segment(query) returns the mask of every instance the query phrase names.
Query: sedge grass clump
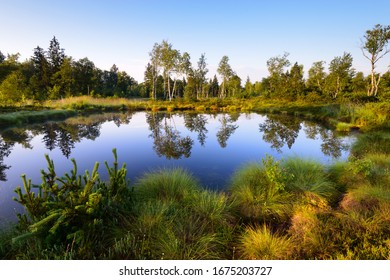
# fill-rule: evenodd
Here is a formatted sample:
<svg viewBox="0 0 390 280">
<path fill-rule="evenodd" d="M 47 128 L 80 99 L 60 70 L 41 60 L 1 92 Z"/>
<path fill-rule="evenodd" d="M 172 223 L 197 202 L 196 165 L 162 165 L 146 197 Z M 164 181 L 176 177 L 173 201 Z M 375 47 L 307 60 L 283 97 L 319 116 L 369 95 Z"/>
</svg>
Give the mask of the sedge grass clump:
<svg viewBox="0 0 390 280">
<path fill-rule="evenodd" d="M 321 259 L 329 257 L 331 251 L 333 246 L 329 240 L 332 236 L 323 235 L 323 222 L 324 218 L 320 219 L 320 214 L 321 212 L 323 217 L 327 217 L 328 211 L 306 205 L 296 206 L 292 216 L 288 233 L 293 243 L 296 244 L 295 250 L 296 258 L 303 259 L 314 259 L 319 258 Z"/>
<path fill-rule="evenodd" d="M 385 132 L 370 132 L 372 133 L 367 133 L 359 136 L 354 144 L 351 149 L 351 155 L 354 157 L 361 158 L 368 154 L 373 154 L 378 153 L 388 155 L 390 155 L 390 134 Z"/>
<path fill-rule="evenodd" d="M 270 229 L 264 225 L 261 227 L 248 227 L 242 235 L 239 242 L 238 249 L 240 255 L 243 259 L 258 260 L 285 260 L 293 258 L 294 246 L 290 239 L 286 236 L 280 235 L 276 233 L 272 233 Z"/>
<path fill-rule="evenodd" d="M 190 200 L 196 192 L 200 189 L 197 181 L 191 174 L 180 168 L 176 168 L 178 169 L 162 170 L 148 173 L 138 180 L 135 185 L 136 195 L 140 196 L 140 199 L 145 201 L 152 200 L 166 200 L 183 201 Z"/>
<path fill-rule="evenodd" d="M 355 110 L 356 118 L 355 122 L 359 125 L 366 127 L 366 130 L 369 129 L 381 127 L 388 128 L 388 124 L 390 119 L 390 106 L 388 102 L 381 102 L 379 103 L 367 103 L 361 106 L 356 106 Z"/>
<path fill-rule="evenodd" d="M 225 193 L 219 193 L 207 190 L 205 190 L 198 193 L 192 200 L 190 206 L 194 214 L 201 218 L 209 226 L 213 228 L 220 226 L 225 226 L 228 222 L 232 221 L 232 217 L 231 213 L 232 209 L 232 202 Z"/>
<path fill-rule="evenodd" d="M 195 212 L 196 208 L 186 207 L 184 203 L 173 201 L 168 202 L 154 201 L 150 201 L 145 204 L 140 202 L 135 221 L 128 225 L 127 228 L 142 244 L 138 244 L 138 250 L 142 248 L 142 256 L 149 259 L 215 259 L 226 258 L 227 254 L 228 243 L 232 241 L 232 233 L 228 234 L 230 230 L 223 215 L 217 220 L 212 220 L 215 214 L 210 215 L 210 217 Z M 195 198 L 196 202 L 200 200 Z"/>
<path fill-rule="evenodd" d="M 153 243 L 156 245 L 155 250 L 157 252 L 161 259 L 185 259 L 189 260 L 196 259 L 219 259 L 223 258 L 222 252 L 224 251 L 221 248 L 226 241 L 216 232 L 211 231 L 205 223 L 198 219 L 190 218 L 192 219 L 185 219 L 186 216 L 188 218 L 188 213 L 181 213 L 177 219 L 174 226 L 166 227 L 165 231 L 159 236 L 158 242 Z"/>
<path fill-rule="evenodd" d="M 330 180 L 328 175 L 324 166 L 316 161 L 298 158 L 290 158 L 284 162 L 283 166 L 289 174 L 289 179 L 286 185 L 286 189 L 290 192 L 305 196 L 309 193 L 326 199 L 330 201 L 338 197 L 339 193 L 335 187 L 333 182 Z"/>
<path fill-rule="evenodd" d="M 229 254 L 228 245 L 233 238 L 233 230 L 230 226 L 231 221 L 231 204 L 226 195 L 206 190 L 201 190 L 196 180 L 187 172 L 182 169 L 174 169 L 172 170 L 162 170 L 144 175 L 135 185 L 135 192 L 136 196 L 134 208 L 135 215 L 134 220 L 126 229 L 132 232 L 136 238 L 143 240 L 143 251 L 150 259 L 209 259 L 226 258 Z"/>
<path fill-rule="evenodd" d="M 285 190 L 285 182 L 286 178 L 284 172 L 280 169 L 279 162 L 275 161 L 272 157 L 268 156 L 263 160 L 263 165 L 257 164 L 250 164 L 239 170 L 233 176 L 230 190 L 236 206 L 239 212 L 243 217 L 254 221 L 273 222 L 285 220 L 288 218 L 291 206 L 291 196 Z"/>
</svg>

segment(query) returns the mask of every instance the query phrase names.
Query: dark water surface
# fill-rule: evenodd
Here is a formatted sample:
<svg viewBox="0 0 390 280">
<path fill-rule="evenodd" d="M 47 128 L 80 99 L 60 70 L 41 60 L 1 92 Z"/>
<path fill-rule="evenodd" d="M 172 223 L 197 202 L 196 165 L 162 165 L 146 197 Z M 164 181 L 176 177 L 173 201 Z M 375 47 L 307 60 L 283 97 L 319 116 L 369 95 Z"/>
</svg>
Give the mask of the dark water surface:
<svg viewBox="0 0 390 280">
<path fill-rule="evenodd" d="M 246 163 L 255 161 L 259 162 L 267 153 L 278 159 L 290 156 L 309 158 L 328 164 L 336 160 L 345 160 L 348 155 L 348 149 L 353 140 L 352 136 L 341 136 L 319 124 L 285 115 L 235 114 L 206 114 L 184 113 L 179 114 L 138 112 L 133 114 L 104 114 L 73 118 L 64 121 L 37 125 L 21 128 L 15 128 L 0 132 L 0 224 L 15 219 L 15 212 L 20 209 L 13 200 L 15 187 L 21 185 L 21 174 L 25 174 L 36 184 L 41 183 L 40 170 L 47 168 L 44 154 L 48 154 L 55 163 L 57 174 L 61 175 L 72 169 L 71 158 L 76 159 L 80 173 L 92 169 L 95 162 L 100 162 L 99 172 L 103 180 L 108 177 L 103 162 L 113 163 L 112 149 L 117 148 L 119 163 L 126 163 L 131 183 L 146 172 L 162 168 L 182 167 L 196 176 L 204 187 L 219 190 L 226 189 L 233 172 Z"/>
</svg>

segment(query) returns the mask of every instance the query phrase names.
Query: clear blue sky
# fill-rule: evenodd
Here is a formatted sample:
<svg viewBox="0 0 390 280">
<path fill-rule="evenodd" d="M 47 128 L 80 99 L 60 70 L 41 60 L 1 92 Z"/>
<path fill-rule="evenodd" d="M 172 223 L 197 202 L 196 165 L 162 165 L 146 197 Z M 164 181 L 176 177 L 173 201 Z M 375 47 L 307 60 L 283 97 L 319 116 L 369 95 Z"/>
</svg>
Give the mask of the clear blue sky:
<svg viewBox="0 0 390 280">
<path fill-rule="evenodd" d="M 97 67 L 108 70 L 114 64 L 142 83 L 143 73 L 149 58 L 148 54 L 154 43 L 166 39 L 182 52 L 186 51 L 190 53 L 194 66 L 202 52 L 206 54 L 210 77 L 214 75 L 218 64 L 223 55 L 229 56 L 231 66 L 244 81 L 248 74 L 253 82 L 268 75 L 265 62 L 271 57 L 290 52 L 289 61 L 303 64 L 306 73 L 313 62 L 323 60 L 328 63 L 336 56 L 342 55 L 344 51 L 351 53 L 354 59 L 354 68 L 367 74 L 369 70 L 369 61 L 362 56 L 360 47 L 365 31 L 377 24 L 390 25 L 390 1 L 344 1 L 340 0 L 306 1 L 259 1 L 212 1 L 136 0 L 69 0 L 65 1 L 45 0 L 0 0 L 0 49 L 4 54 L 20 52 L 22 61 L 31 56 L 37 44 L 47 50 L 50 41 L 55 34 L 66 54 L 77 60 L 87 56 Z M 378 70 L 382 72 L 387 70 L 390 63 L 390 54 L 379 62 Z M 377 10 L 372 12 L 374 6 Z"/>
</svg>

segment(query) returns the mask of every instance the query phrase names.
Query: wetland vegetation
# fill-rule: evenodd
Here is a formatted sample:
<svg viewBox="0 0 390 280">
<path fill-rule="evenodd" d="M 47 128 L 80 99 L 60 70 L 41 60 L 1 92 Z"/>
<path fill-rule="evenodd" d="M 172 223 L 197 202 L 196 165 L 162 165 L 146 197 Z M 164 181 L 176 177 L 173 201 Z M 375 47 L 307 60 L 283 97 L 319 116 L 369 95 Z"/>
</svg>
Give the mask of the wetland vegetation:
<svg viewBox="0 0 390 280">
<path fill-rule="evenodd" d="M 328 163 L 301 157 L 277 157 L 268 153 L 260 155 L 256 162 L 236 168 L 223 189 L 203 185 L 197 176 L 180 167 L 151 170 L 136 178 L 127 176 L 133 167 L 121 163 L 121 151 L 113 149 L 113 164 L 105 163 L 102 170 L 97 162 L 92 168 L 79 168 L 78 159 L 70 161 L 70 172 L 58 172 L 59 167 L 51 157 L 46 156 L 47 168 L 41 172 L 40 185 L 22 174 L 20 187 L 15 186 L 15 200 L 25 210 L 18 213 L 17 222 L 0 230 L 0 259 L 390 259 L 390 71 L 380 74 L 375 72 L 375 65 L 387 52 L 390 26 L 377 25 L 365 33 L 362 48 L 372 67 L 372 73 L 366 76 L 352 68 L 353 57 L 348 53 L 335 57 L 325 70 L 325 61 L 314 62 L 305 79 L 302 66 L 295 62 L 292 67 L 287 53 L 267 60 L 269 76 L 253 84 L 248 78 L 244 85 L 229 64 L 229 57 L 223 56 L 217 70 L 220 78 L 205 79 L 208 72 L 205 54 L 201 55 L 196 67 L 192 66 L 189 54 L 175 49 L 166 41 L 153 45 L 143 84 L 139 83 L 114 65 L 109 71 L 100 70 L 87 58 L 76 61 L 65 53 L 54 36 L 47 51 L 37 46 L 31 59 L 19 63 L 18 54 L 4 55 L 0 52 L 0 180 L 5 181 L 10 167 L 3 163 L 17 144 L 29 148 L 33 134 L 45 135 L 39 140 L 51 151 L 58 147 L 65 157 L 69 158 L 76 142 L 98 139 L 101 121 L 87 119 L 94 113 L 121 113 L 123 118 L 113 115 L 112 121 L 116 126 L 128 122 L 134 112 L 141 111 L 147 114 L 148 134 L 156 154 L 170 160 L 189 159 L 194 140 L 177 131 L 172 115 L 186 111 L 183 117 L 184 126 L 195 135 L 200 147 L 207 143 L 206 115 L 219 114 L 220 130 L 215 133 L 215 140 L 221 148 L 226 148 L 237 127 L 230 114 L 250 113 L 267 114 L 267 118 L 256 129 L 274 150 L 292 146 L 299 133 L 302 121 L 321 122 L 325 128 L 307 125 L 304 133 L 327 139 L 320 146 L 332 156 L 340 152 L 333 133 L 346 134 L 359 131 L 346 160 Z M 84 118 L 85 123 L 73 123 L 75 115 Z M 32 124 L 28 132 L 22 128 Z"/>
</svg>

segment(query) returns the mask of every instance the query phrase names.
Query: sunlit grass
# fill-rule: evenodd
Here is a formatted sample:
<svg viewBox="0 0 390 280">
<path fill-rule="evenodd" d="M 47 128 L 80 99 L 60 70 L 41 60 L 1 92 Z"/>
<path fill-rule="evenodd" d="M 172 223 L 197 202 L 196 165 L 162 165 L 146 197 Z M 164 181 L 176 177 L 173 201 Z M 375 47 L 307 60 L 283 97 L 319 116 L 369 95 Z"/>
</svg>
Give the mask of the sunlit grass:
<svg viewBox="0 0 390 280">
<path fill-rule="evenodd" d="M 264 167 L 259 164 L 253 163 L 246 166 L 238 170 L 233 176 L 230 189 L 232 198 L 241 216 L 251 220 L 274 222 L 278 220 L 285 220 L 289 215 L 291 207 L 291 196 L 285 191 L 276 189 L 268 179 Z"/>
<path fill-rule="evenodd" d="M 288 237 L 271 232 L 269 228 L 265 226 L 253 227 L 247 228 L 240 238 L 239 245 L 238 249 L 243 259 L 258 260 L 282 260 L 289 259 L 293 257 L 294 244 L 290 241 Z"/>
<path fill-rule="evenodd" d="M 335 187 L 333 182 L 329 179 L 326 171 L 325 166 L 313 160 L 299 158 L 295 157 L 296 158 L 289 158 L 283 162 L 283 166 L 290 175 L 288 182 L 286 184 L 286 190 L 290 192 L 303 194 L 306 193 L 311 193 L 330 200 L 336 197 L 339 193 Z"/>
<path fill-rule="evenodd" d="M 135 219 L 128 227 L 142 242 L 143 253 L 153 258 L 174 259 L 213 259 L 222 258 L 230 253 L 228 247 L 232 237 L 234 228 L 230 227 L 232 221 L 231 210 L 231 203 L 226 195 L 200 189 L 198 182 L 189 173 L 182 169 L 168 169 L 146 174 L 135 183 Z"/>
<path fill-rule="evenodd" d="M 153 172 L 147 173 L 135 183 L 136 195 L 140 196 L 142 200 L 166 200 L 183 201 L 190 200 L 200 189 L 198 182 L 194 177 L 184 170 L 180 168 L 175 169 L 161 170 Z"/>
<path fill-rule="evenodd" d="M 353 156 L 360 157 L 363 155 L 371 153 L 382 153 L 380 154 L 390 155 L 390 133 L 386 132 L 371 132 L 360 135 L 354 144 L 351 149 L 351 153 Z"/>
</svg>

